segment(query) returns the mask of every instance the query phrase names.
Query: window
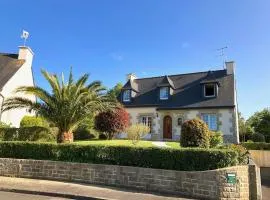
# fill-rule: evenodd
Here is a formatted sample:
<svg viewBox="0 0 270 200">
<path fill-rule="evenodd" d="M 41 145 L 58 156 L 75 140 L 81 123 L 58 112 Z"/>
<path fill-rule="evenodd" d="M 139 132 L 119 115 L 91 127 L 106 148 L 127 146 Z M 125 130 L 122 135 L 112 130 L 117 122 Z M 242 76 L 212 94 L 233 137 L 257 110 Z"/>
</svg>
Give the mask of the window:
<svg viewBox="0 0 270 200">
<path fill-rule="evenodd" d="M 123 95 L 123 101 L 125 102 L 129 102 L 131 99 L 131 91 L 129 90 L 124 90 Z"/>
<path fill-rule="evenodd" d="M 206 84 L 204 87 L 204 96 L 207 97 L 214 97 L 215 95 L 215 84 Z"/>
<path fill-rule="evenodd" d="M 178 121 L 178 126 L 182 126 L 183 122 L 183 118 L 179 117 L 181 118 L 178 118 L 177 123 Z"/>
<path fill-rule="evenodd" d="M 215 114 L 202 114 L 202 118 L 205 123 L 207 124 L 209 129 L 213 131 L 217 131 L 217 115 Z"/>
<path fill-rule="evenodd" d="M 142 116 L 141 121 L 142 124 L 149 127 L 150 129 L 150 134 L 152 131 L 152 117 L 148 116 Z"/>
<path fill-rule="evenodd" d="M 160 90 L 160 99 L 163 100 L 167 100 L 169 96 L 169 88 L 167 87 L 161 87 Z"/>
</svg>

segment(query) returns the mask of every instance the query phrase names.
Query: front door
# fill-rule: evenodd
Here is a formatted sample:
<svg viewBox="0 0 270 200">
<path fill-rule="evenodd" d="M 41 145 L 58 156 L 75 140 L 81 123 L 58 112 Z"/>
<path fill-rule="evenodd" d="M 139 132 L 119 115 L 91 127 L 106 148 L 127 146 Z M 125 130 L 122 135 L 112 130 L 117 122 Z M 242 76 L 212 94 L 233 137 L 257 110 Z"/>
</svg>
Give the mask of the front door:
<svg viewBox="0 0 270 200">
<path fill-rule="evenodd" d="M 166 139 L 172 139 L 172 118 L 169 116 L 165 116 L 163 120 L 163 138 Z"/>
</svg>

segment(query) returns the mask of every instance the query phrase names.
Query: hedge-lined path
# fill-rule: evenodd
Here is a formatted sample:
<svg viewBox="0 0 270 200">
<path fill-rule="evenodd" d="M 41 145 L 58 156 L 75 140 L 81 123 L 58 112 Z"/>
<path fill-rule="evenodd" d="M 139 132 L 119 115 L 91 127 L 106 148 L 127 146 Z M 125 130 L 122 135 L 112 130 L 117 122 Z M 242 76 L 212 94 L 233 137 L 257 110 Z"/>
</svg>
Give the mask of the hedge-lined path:
<svg viewBox="0 0 270 200">
<path fill-rule="evenodd" d="M 7 197 L 13 197 L 17 194 L 25 194 L 32 195 L 36 197 L 35 195 L 43 196 L 44 197 L 49 197 L 46 199 L 54 199 L 51 197 L 59 197 L 56 199 L 99 199 L 130 200 L 185 200 L 189 200 L 186 198 L 172 197 L 168 197 L 156 194 L 141 193 L 137 191 L 107 187 L 96 186 L 83 184 L 54 181 L 42 180 L 21 178 L 5 177 L 0 177 L 0 196 L 6 195 L 6 200 L 13 199 Z M 43 200 L 47 198 L 39 198 Z"/>
</svg>

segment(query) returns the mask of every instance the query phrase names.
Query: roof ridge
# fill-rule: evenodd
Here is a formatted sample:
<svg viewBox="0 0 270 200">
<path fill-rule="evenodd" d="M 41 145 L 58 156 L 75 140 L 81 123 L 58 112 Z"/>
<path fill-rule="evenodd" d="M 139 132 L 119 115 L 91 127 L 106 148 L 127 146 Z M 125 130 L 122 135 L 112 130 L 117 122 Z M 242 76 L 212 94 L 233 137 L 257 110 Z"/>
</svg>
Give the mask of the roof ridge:
<svg viewBox="0 0 270 200">
<path fill-rule="evenodd" d="M 225 71 L 225 69 L 221 69 L 223 70 L 211 70 L 205 71 L 195 72 L 187 73 L 179 74 L 165 75 L 157 76 L 149 77 L 141 78 L 137 78 L 134 80 L 148 79 L 159 78 L 163 78 L 161 77 L 167 76 L 168 78 L 173 76 L 188 75 L 194 74 L 207 73 L 210 71 L 212 72 Z"/>
</svg>

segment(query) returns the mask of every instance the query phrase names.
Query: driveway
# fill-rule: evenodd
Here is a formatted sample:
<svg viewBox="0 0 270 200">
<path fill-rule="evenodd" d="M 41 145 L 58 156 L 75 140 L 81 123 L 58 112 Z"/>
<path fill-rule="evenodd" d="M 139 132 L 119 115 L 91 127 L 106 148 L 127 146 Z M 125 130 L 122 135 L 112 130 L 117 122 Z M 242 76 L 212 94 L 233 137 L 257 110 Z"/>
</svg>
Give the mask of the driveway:
<svg viewBox="0 0 270 200">
<path fill-rule="evenodd" d="M 269 200 L 270 198 L 270 180 L 262 180 L 262 196 L 263 196 L 262 200 Z"/>
</svg>

